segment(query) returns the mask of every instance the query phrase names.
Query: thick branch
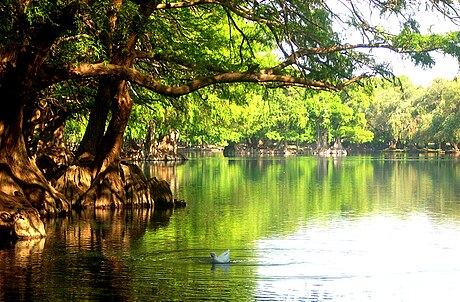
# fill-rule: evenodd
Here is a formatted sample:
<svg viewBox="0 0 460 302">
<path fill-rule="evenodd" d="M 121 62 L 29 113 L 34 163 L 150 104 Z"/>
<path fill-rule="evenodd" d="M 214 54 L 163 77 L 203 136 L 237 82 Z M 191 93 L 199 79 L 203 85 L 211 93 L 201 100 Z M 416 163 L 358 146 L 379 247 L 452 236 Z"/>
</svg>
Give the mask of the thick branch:
<svg viewBox="0 0 460 302">
<path fill-rule="evenodd" d="M 75 67 L 70 67 L 53 73 L 50 69 L 46 77 L 54 82 L 66 79 L 105 76 L 116 76 L 149 89 L 156 93 L 166 96 L 171 96 L 175 97 L 185 95 L 197 90 L 214 84 L 225 83 L 250 82 L 255 83 L 277 83 L 285 85 L 300 86 L 312 89 L 337 91 L 343 88 L 343 84 L 337 86 L 331 83 L 307 79 L 299 78 L 287 75 L 279 75 L 263 70 L 255 73 L 241 72 L 228 72 L 193 80 L 183 85 L 177 86 L 168 86 L 161 83 L 152 77 L 140 72 L 135 69 L 113 64 L 98 63 L 96 64 L 81 64 Z"/>
</svg>

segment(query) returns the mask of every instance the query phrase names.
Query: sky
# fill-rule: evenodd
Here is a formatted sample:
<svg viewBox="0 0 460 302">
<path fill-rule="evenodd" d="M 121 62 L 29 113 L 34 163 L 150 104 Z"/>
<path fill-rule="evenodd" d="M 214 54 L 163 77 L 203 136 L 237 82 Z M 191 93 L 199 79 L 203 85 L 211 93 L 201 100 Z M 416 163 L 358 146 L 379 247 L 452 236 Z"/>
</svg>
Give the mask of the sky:
<svg viewBox="0 0 460 302">
<path fill-rule="evenodd" d="M 408 59 L 403 59 L 396 55 L 387 55 L 390 59 L 393 69 L 393 73 L 397 76 L 405 75 L 409 77 L 415 85 L 419 85 L 427 88 L 435 78 L 442 78 L 451 80 L 459 75 L 459 65 L 457 59 L 436 52 L 434 55 L 436 65 L 430 68 L 423 68 L 416 66 Z"/>
<path fill-rule="evenodd" d="M 451 80 L 460 74 L 458 60 L 450 56 L 439 53 L 434 53 L 433 56 L 436 63 L 432 68 L 423 68 L 416 66 L 408 59 L 403 59 L 401 55 L 387 50 L 374 50 L 374 55 L 378 61 L 390 62 L 393 72 L 397 76 L 406 75 L 417 85 L 427 87 L 435 78 L 442 78 Z M 421 10 L 416 12 L 420 25 L 420 30 L 422 34 L 433 33 L 445 33 L 451 31 L 459 31 L 460 27 L 454 24 L 448 19 L 436 12 L 432 11 Z M 396 33 L 400 30 L 400 26 L 399 21 L 393 18 L 383 18 L 369 10 L 366 6 L 359 7 L 363 13 L 368 16 L 365 18 L 373 25 L 378 25 Z M 347 11 L 343 7 L 337 6 L 337 3 L 347 3 L 345 2 L 336 2 L 332 6 L 339 10 Z M 347 32 L 347 36 L 352 39 L 355 38 L 353 33 Z M 356 37 L 361 40 L 360 36 Z"/>
<path fill-rule="evenodd" d="M 433 79 L 439 78 L 443 78 L 451 80 L 460 74 L 459 71 L 459 61 L 451 56 L 442 54 L 438 52 L 433 54 L 434 60 L 436 63 L 433 67 L 425 69 L 414 65 L 409 59 L 402 59 L 400 55 L 394 54 L 394 58 L 391 59 L 394 75 L 407 75 L 416 85 L 420 85 L 425 87 L 429 86 Z M 426 13 L 422 13 L 421 20 L 423 20 L 422 28 L 421 29 L 422 33 L 427 33 L 429 30 L 434 33 L 444 33 L 450 31 L 456 31 L 460 30 L 460 27 L 455 25 L 450 21 L 435 15 L 437 14 L 425 12 Z"/>
</svg>

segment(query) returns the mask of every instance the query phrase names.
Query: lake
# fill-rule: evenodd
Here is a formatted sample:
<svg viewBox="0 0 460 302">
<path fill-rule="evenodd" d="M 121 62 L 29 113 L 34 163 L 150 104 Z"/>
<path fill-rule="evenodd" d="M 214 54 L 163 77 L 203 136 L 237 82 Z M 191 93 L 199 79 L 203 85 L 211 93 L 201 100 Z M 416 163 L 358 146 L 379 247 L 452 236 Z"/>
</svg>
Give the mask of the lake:
<svg viewBox="0 0 460 302">
<path fill-rule="evenodd" d="M 298 157 L 228 158 L 220 156 L 191 158 L 185 164 L 144 165 L 146 175 L 168 179 L 176 197 L 187 201 L 187 208 L 166 212 L 142 210 L 122 211 L 88 211 L 63 219 L 46 221 L 47 237 L 40 240 L 18 242 L 15 246 L 0 246 L 0 301 L 277 301 L 451 301 L 460 298 L 460 169 L 458 158 L 446 156 L 419 157 L 379 155 L 336 158 Z M 220 253 L 231 249 L 231 264 L 211 264 L 210 251 Z"/>
</svg>

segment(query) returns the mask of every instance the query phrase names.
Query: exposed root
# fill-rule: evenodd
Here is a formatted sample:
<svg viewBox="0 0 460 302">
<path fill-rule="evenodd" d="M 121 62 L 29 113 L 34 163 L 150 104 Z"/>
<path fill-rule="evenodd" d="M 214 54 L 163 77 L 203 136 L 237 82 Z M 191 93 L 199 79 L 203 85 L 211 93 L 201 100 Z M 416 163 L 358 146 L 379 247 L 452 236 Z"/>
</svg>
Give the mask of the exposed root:
<svg viewBox="0 0 460 302">
<path fill-rule="evenodd" d="M 82 196 L 88 191 L 91 186 L 92 181 L 91 172 L 89 168 L 85 166 L 73 165 L 68 167 L 64 173 L 56 180 L 55 188 L 63 194 L 67 199 L 70 203 L 72 207 L 76 206 Z"/>
<path fill-rule="evenodd" d="M 41 221 L 39 212 L 30 204 L 30 202 L 23 197 L 13 196 L 0 192 L 0 238 L 3 242 L 3 239 L 8 237 L 12 239 L 27 239 L 44 237 L 46 234 L 43 222 Z"/>
</svg>

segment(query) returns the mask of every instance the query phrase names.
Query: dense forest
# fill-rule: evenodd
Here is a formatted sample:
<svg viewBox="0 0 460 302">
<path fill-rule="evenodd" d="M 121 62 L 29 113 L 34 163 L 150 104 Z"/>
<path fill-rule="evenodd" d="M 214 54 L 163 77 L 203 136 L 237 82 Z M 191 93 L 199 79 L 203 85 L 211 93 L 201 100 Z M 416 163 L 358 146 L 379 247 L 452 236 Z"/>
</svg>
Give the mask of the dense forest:
<svg viewBox="0 0 460 302">
<path fill-rule="evenodd" d="M 27 229 L 29 225 L 39 225 L 39 216 L 53 216 L 69 213 L 70 209 L 113 208 L 157 205 L 151 183 L 137 166 L 122 161 L 123 144 L 154 154 L 161 144 L 174 146 L 178 139 L 193 146 L 199 144 L 225 144 L 247 140 L 280 144 L 318 142 L 326 148 L 329 144 L 379 142 L 393 148 L 434 143 L 455 145 L 455 82 L 436 82 L 421 95 L 421 89 L 371 79 L 377 77 L 392 79 L 389 64 L 376 58 L 371 50 L 380 49 L 399 54 L 422 66 L 429 67 L 434 63 L 432 53 L 439 52 L 460 58 L 459 31 L 439 32 L 423 29 L 418 11 L 427 11 L 455 24 L 459 23 L 458 4 L 450 1 L 368 1 L 308 1 L 286 0 L 254 1 L 201 0 L 191 1 L 103 0 L 99 1 L 5 0 L 0 3 L 0 186 L 0 233 L 11 233 L 11 228 Z M 144 147 L 135 142 L 141 138 L 145 140 Z"/>
<path fill-rule="evenodd" d="M 150 129 L 146 125 L 156 125 L 155 140 L 160 141 L 172 132 L 177 133 L 179 146 L 205 148 L 210 145 L 223 147 L 233 143 L 258 144 L 254 148 L 257 153 L 264 147 L 272 151 L 287 152 L 288 146 L 292 146 L 294 152 L 298 152 L 302 146 L 312 151 L 319 147 L 330 146 L 337 141 L 352 150 L 391 151 L 458 152 L 460 144 L 460 84 L 457 80 L 435 79 L 429 87 L 415 86 L 407 76 L 390 80 L 379 78 L 369 81 L 364 85 L 355 85 L 341 92 L 314 92 L 296 88 L 287 88 L 278 90 L 239 86 L 234 89 L 240 89 L 227 97 L 209 93 L 205 99 L 187 99 L 184 103 L 185 108 L 179 110 L 166 103 L 158 102 L 155 108 L 135 104 L 125 135 L 125 141 L 144 145 Z M 66 140 L 76 146 L 85 128 L 86 116 L 79 116 L 74 120 L 69 120 L 66 130 Z M 142 155 L 132 149 L 133 144 L 126 143 L 126 155 L 137 158 L 145 158 L 144 148 L 140 148 Z M 162 154 L 156 159 L 164 159 Z"/>
</svg>

